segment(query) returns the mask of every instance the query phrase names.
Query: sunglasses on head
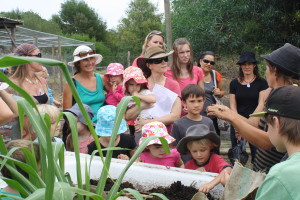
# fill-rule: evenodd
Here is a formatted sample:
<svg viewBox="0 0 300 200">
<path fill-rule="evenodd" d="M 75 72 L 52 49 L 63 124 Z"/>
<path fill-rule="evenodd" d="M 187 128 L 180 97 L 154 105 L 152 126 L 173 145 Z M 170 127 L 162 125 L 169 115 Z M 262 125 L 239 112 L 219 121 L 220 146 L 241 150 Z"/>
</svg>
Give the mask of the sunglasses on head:
<svg viewBox="0 0 300 200">
<path fill-rule="evenodd" d="M 147 62 L 147 63 L 154 64 L 159 64 L 163 62 L 163 61 L 168 62 L 168 57 L 167 56 L 165 57 L 153 59 L 149 59 Z"/>
<path fill-rule="evenodd" d="M 33 57 L 37 57 L 41 58 L 43 56 L 41 55 L 43 54 L 39 53 L 34 55 L 31 54 L 27 55 Z"/>
<path fill-rule="evenodd" d="M 207 64 L 210 63 L 210 65 L 215 65 L 215 63 L 216 62 L 205 59 L 203 59 L 203 62 Z"/>
<path fill-rule="evenodd" d="M 92 55 L 96 53 L 92 50 L 91 50 L 87 52 L 80 52 L 80 53 L 75 56 L 77 56 L 83 58 L 81 57 L 86 57 L 88 55 Z"/>
<path fill-rule="evenodd" d="M 158 35 L 164 38 L 163 33 L 159 31 L 155 30 L 151 32 L 147 35 L 146 39 L 147 38 L 150 39 L 150 37 L 154 35 Z"/>
</svg>

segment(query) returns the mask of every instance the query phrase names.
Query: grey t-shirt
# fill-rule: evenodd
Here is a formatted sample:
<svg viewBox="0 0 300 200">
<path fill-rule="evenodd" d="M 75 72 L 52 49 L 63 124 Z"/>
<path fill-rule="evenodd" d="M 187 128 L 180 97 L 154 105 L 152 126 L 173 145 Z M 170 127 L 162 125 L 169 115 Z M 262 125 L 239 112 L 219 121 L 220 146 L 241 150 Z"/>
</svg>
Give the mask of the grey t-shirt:
<svg viewBox="0 0 300 200">
<path fill-rule="evenodd" d="M 212 104 L 215 104 L 216 102 L 215 98 L 213 96 L 214 85 L 213 80 L 209 81 L 211 82 L 204 82 L 205 94 L 205 102 L 202 110 L 201 115 L 207 116 L 206 109 L 206 108 Z"/>
</svg>

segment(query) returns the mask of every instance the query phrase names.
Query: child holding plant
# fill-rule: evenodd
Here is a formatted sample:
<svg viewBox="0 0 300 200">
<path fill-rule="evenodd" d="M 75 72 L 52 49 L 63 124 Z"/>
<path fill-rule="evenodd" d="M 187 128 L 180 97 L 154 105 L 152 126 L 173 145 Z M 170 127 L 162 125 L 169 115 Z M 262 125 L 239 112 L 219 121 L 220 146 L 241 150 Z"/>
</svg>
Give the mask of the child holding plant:
<svg viewBox="0 0 300 200">
<path fill-rule="evenodd" d="M 124 96 L 123 85 L 122 86 L 124 68 L 122 64 L 118 63 L 110 63 L 107 68 L 107 71 L 104 76 L 106 79 L 111 85 L 111 87 L 109 91 L 106 96 L 105 102 L 107 103 L 105 104 L 117 106 L 118 104 Z"/>
<path fill-rule="evenodd" d="M 127 68 L 126 68 L 124 72 L 124 78 L 123 83 L 125 87 L 125 95 L 133 96 L 137 96 L 141 101 L 142 104 L 144 102 L 149 104 L 153 104 L 157 101 L 153 93 L 148 89 L 147 84 L 147 80 L 144 76 L 142 70 L 137 67 L 131 66 Z M 150 109 L 142 109 L 138 118 L 148 119 L 152 119 L 153 117 L 151 116 Z M 140 138 L 141 138 L 141 132 L 135 132 L 134 135 L 136 143 L 138 143 Z M 128 107 L 135 105 L 135 101 L 131 101 L 130 103 L 129 101 Z M 132 121 L 128 121 L 128 125 L 134 125 L 134 121 L 133 124 L 129 123 Z"/>
<path fill-rule="evenodd" d="M 36 161 L 39 166 L 40 158 L 40 153 L 38 144 L 34 142 L 27 140 L 10 140 L 6 145 L 7 150 L 9 151 L 12 149 L 16 147 L 20 147 L 25 148 L 31 151 L 33 146 L 33 152 L 31 152 L 35 154 Z M 8 185 L 2 189 L 0 189 L 0 194 L 3 195 L 9 195 L 17 197 L 21 197 L 18 190 Z M 20 161 L 22 162 L 26 162 L 26 158 L 25 155 L 21 149 L 16 149 L 18 150 L 14 151 L 10 157 Z M 4 166 L 1 171 L 2 176 L 6 178 L 12 179 L 12 177 L 10 171 Z M 20 172 L 24 177 L 29 178 L 27 173 L 21 169 L 22 168 L 17 167 L 19 173 Z M 12 198 L 7 198 L 3 197 L 1 199 L 5 199 L 7 200 Z"/>
<path fill-rule="evenodd" d="M 143 153 L 140 154 L 138 161 L 152 164 L 163 165 L 167 167 L 177 167 L 184 168 L 184 164 L 180 157 L 180 156 L 179 152 L 175 149 L 170 149 L 171 153 L 167 155 L 161 143 L 159 138 L 150 141 Z M 140 145 L 147 137 L 154 136 L 163 137 L 167 140 L 168 144 L 170 144 L 176 140 L 168 134 L 166 126 L 163 123 L 154 121 L 156 122 L 151 122 L 144 125 L 142 129 L 142 136 L 139 143 Z"/>
<path fill-rule="evenodd" d="M 78 141 L 79 149 L 80 153 L 88 153 L 88 151 L 87 147 L 90 143 L 94 141 L 94 139 L 87 125 L 87 123 L 83 116 L 77 103 L 71 108 L 64 111 L 66 112 L 70 112 L 74 115 L 77 120 Z M 66 140 L 66 150 L 70 151 L 74 151 L 73 141 L 71 131 L 69 126 L 69 132 L 67 133 Z M 91 120 L 92 120 L 94 115 L 92 110 L 90 106 L 83 104 L 84 108 L 86 111 Z M 69 123 L 67 120 L 65 123 Z"/>
<path fill-rule="evenodd" d="M 206 125 L 202 124 L 198 124 L 192 126 L 187 129 L 186 136 L 182 138 L 179 142 L 177 146 L 178 151 L 182 154 L 186 154 L 189 153 L 193 159 L 189 161 L 185 164 L 185 168 L 188 169 L 197 170 L 203 172 L 207 172 L 220 173 L 217 177 L 208 183 L 201 185 L 199 191 L 202 192 L 207 193 L 217 185 L 221 182 L 221 178 L 226 173 L 231 174 L 232 168 L 222 157 L 212 151 L 220 146 L 220 139 L 218 135 L 214 132 L 210 131 Z"/>
<path fill-rule="evenodd" d="M 99 137 L 101 148 L 106 148 L 110 145 L 109 144 L 113 130 L 115 118 L 116 118 L 116 107 L 112 105 L 108 105 L 101 107 L 98 111 L 97 116 L 96 133 Z M 136 144 L 132 135 L 128 134 L 126 134 L 127 128 L 126 122 L 123 118 L 122 120 L 114 142 L 114 147 L 126 148 L 127 149 L 117 150 L 113 150 L 112 158 L 116 158 L 125 160 L 129 160 L 132 156 L 134 153 L 136 149 Z M 88 153 L 91 154 L 98 148 L 96 146 L 95 141 L 88 145 Z M 103 151 L 103 155 L 106 156 L 106 151 Z M 99 153 L 95 154 L 99 156 Z"/>
</svg>

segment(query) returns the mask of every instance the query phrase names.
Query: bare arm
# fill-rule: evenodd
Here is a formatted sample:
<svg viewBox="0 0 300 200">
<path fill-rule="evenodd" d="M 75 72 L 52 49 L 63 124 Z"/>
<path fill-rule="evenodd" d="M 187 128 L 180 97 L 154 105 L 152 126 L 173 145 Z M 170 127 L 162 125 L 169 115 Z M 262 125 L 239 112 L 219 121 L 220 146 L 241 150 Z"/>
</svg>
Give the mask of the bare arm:
<svg viewBox="0 0 300 200">
<path fill-rule="evenodd" d="M 104 87 L 104 89 L 106 92 L 110 92 L 109 91 L 111 87 L 111 85 L 104 76 L 105 75 L 99 75 L 101 76 Z"/>
<path fill-rule="evenodd" d="M 63 98 L 63 107 L 64 111 L 66 109 L 68 109 L 72 107 L 72 93 L 70 88 L 68 84 L 66 83 L 64 87 Z"/>
<path fill-rule="evenodd" d="M 175 162 L 175 167 L 182 168 L 184 168 L 184 163 L 181 158 L 180 158 L 176 164 Z"/>
<path fill-rule="evenodd" d="M 204 91 L 204 84 L 203 80 L 200 80 L 197 85 L 200 86 Z"/>
<path fill-rule="evenodd" d="M 0 125 L 2 125 L 8 122 L 13 118 L 14 114 L 6 103 L 0 98 L 0 105 L 1 109 L 0 116 Z"/>
<path fill-rule="evenodd" d="M 220 98 L 224 96 L 225 92 L 222 85 L 222 81 L 221 79 L 218 85 L 218 88 L 216 88 L 213 90 L 213 94 L 218 97 Z"/>
<path fill-rule="evenodd" d="M 18 108 L 16 100 L 13 99 L 12 95 L 5 91 L 5 90 L 1 90 L 3 91 L 0 91 L 0 96 L 2 99 L 10 109 L 13 113 L 14 114 L 13 117 L 17 117 L 18 115 Z"/>
<path fill-rule="evenodd" d="M 155 95 L 151 94 L 146 94 L 148 95 L 141 94 L 137 92 L 136 92 L 132 94 L 134 95 L 132 96 L 137 96 L 141 100 L 147 103 L 152 104 L 156 102 L 156 100 Z"/>
<path fill-rule="evenodd" d="M 237 108 L 235 94 L 231 94 L 229 95 L 230 99 L 230 107 L 232 111 L 233 109 L 233 111 L 237 112 Z"/>
</svg>

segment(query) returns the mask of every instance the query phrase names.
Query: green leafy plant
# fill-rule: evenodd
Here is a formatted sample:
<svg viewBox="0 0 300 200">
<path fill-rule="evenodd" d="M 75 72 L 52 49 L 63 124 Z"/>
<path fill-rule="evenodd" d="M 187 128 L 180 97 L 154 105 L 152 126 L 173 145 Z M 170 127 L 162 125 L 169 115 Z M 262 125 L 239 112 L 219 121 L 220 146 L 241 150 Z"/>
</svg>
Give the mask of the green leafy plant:
<svg viewBox="0 0 300 200">
<path fill-rule="evenodd" d="M 59 66 L 62 72 L 85 119 L 88 123 L 88 127 L 93 136 L 100 156 L 103 163 L 103 169 L 97 186 L 96 193 L 90 192 L 88 162 L 80 160 L 80 156 L 78 144 L 78 135 L 76 121 L 73 115 L 67 112 L 59 114 L 56 125 L 64 114 L 70 123 L 76 161 L 77 183 L 75 187 L 67 173 L 65 175 L 64 162 L 64 148 L 63 144 L 51 142 L 50 133 L 50 118 L 48 114 L 40 114 L 31 96 L 25 91 L 11 81 L 0 71 L 0 79 L 8 83 L 14 90 L 20 94 L 23 98 L 18 101 L 20 124 L 24 123 L 24 114 L 28 117 L 37 135 L 39 143 L 41 159 L 40 164 L 40 173 L 33 153 L 25 149 L 21 148 L 26 156 L 26 163 L 18 161 L 9 156 L 18 148 L 13 149 L 8 152 L 1 137 L 0 136 L 1 169 L 5 166 L 9 169 L 13 179 L 2 178 L 6 183 L 19 191 L 23 198 L 7 195 L 1 195 L 16 199 L 22 199 L 24 198 L 33 200 L 44 199 L 50 200 L 55 199 L 72 199 L 75 197 L 78 199 L 115 199 L 126 191 L 130 193 L 137 199 L 143 199 L 143 196 L 138 192 L 132 189 L 126 189 L 119 191 L 119 187 L 126 172 L 151 140 L 158 138 L 154 136 L 147 138 L 138 148 L 120 175 L 107 195 L 104 195 L 104 189 L 109 173 L 114 143 L 120 124 L 126 110 L 128 102 L 133 98 L 140 107 L 140 100 L 136 97 L 124 97 L 117 107 L 117 113 L 111 138 L 105 160 L 104 160 L 102 151 L 97 134 L 96 134 L 91 121 L 85 110 L 66 66 L 63 62 L 54 60 L 29 57 L 11 57 L 7 56 L 0 59 L 0 67 L 6 67 L 19 65 L 34 62 L 49 66 Z M 170 153 L 169 147 L 165 138 L 159 138 L 162 143 L 166 153 Z M 81 166 L 81 162 L 86 162 L 84 175 L 86 182 L 85 187 L 83 184 Z M 29 175 L 28 179 L 17 171 L 16 166 L 20 167 Z M 163 199 L 167 199 L 163 194 L 152 193 L 157 196 Z M 89 166 L 93 157 L 96 152 L 94 152 L 90 158 Z"/>
</svg>

